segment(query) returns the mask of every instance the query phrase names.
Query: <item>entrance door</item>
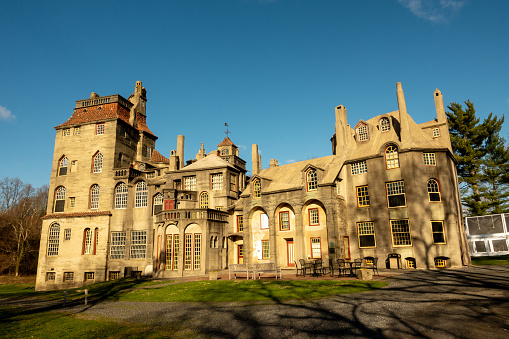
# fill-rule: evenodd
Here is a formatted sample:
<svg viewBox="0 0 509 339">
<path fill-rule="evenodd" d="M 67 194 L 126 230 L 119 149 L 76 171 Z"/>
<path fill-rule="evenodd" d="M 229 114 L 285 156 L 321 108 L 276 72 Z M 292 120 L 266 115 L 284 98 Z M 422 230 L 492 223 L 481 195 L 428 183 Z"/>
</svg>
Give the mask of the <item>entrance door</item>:
<svg viewBox="0 0 509 339">
<path fill-rule="evenodd" d="M 287 245 L 287 266 L 289 267 L 293 267 L 295 266 L 294 257 L 294 245 L 293 238 L 292 240 L 288 240 L 286 241 Z"/>
<path fill-rule="evenodd" d="M 242 264 L 244 263 L 243 256 L 243 245 L 238 245 L 238 264 Z"/>
</svg>

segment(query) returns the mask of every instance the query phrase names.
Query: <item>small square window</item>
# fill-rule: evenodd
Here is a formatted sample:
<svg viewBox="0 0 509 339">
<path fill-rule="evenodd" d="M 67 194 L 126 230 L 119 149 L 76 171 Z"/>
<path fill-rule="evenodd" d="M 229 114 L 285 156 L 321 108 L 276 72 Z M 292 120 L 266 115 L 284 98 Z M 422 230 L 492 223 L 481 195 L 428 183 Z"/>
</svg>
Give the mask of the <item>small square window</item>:
<svg viewBox="0 0 509 339">
<path fill-rule="evenodd" d="M 95 276 L 94 272 L 85 272 L 84 275 L 84 280 L 87 281 L 94 280 Z"/>
<path fill-rule="evenodd" d="M 424 163 L 427 166 L 436 166 L 435 153 L 423 153 Z"/>
<path fill-rule="evenodd" d="M 433 128 L 432 132 L 433 136 L 433 138 L 441 137 L 440 136 L 440 130 L 437 126 L 437 128 Z"/>
<path fill-rule="evenodd" d="M 64 272 L 63 279 L 64 282 L 72 282 L 74 279 L 74 272 Z"/>
<path fill-rule="evenodd" d="M 109 280 L 115 280 L 120 279 L 120 271 L 110 271 L 109 274 Z"/>
<path fill-rule="evenodd" d="M 75 136 L 79 136 L 80 134 L 80 127 L 75 127 L 74 130 L 74 134 Z"/>
<path fill-rule="evenodd" d="M 56 272 L 47 272 L 46 275 L 46 281 L 55 281 L 56 277 Z"/>
<path fill-rule="evenodd" d="M 70 197 L 69 200 L 70 198 L 69 202 L 69 206 L 70 208 L 74 208 L 75 206 L 75 197 Z"/>
<path fill-rule="evenodd" d="M 66 129 L 63 129 L 62 134 L 64 136 L 70 136 L 70 128 Z"/>
<path fill-rule="evenodd" d="M 69 241 L 71 238 L 71 229 L 69 228 L 67 229 L 65 229 L 64 232 L 64 239 L 65 241 Z"/>
<path fill-rule="evenodd" d="M 314 226 L 319 225 L 319 212 L 318 208 L 313 208 L 309 209 L 309 222 L 311 226 Z"/>
<path fill-rule="evenodd" d="M 360 174 L 367 173 L 367 168 L 366 161 L 363 161 L 359 162 L 351 164 L 351 171 L 352 175 L 356 175 Z"/>
<path fill-rule="evenodd" d="M 105 124 L 103 123 L 99 124 L 96 124 L 96 135 L 102 135 L 104 134 Z"/>
</svg>

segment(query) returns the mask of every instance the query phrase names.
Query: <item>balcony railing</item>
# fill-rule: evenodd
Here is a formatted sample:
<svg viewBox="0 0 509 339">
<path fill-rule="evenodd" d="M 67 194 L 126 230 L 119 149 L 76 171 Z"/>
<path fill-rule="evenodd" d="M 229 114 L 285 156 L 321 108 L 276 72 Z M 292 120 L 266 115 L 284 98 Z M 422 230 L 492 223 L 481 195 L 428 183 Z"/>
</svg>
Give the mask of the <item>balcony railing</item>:
<svg viewBox="0 0 509 339">
<path fill-rule="evenodd" d="M 130 180 L 138 176 L 142 176 L 142 172 L 138 170 L 131 168 L 128 169 L 124 169 L 114 170 L 115 174 L 115 179 L 128 178 Z"/>
<path fill-rule="evenodd" d="M 156 222 L 172 221 L 176 221 L 184 219 L 207 220 L 215 221 L 226 222 L 228 217 L 228 213 L 221 211 L 210 209 L 177 209 L 175 210 L 164 210 L 160 212 L 156 215 Z"/>
</svg>

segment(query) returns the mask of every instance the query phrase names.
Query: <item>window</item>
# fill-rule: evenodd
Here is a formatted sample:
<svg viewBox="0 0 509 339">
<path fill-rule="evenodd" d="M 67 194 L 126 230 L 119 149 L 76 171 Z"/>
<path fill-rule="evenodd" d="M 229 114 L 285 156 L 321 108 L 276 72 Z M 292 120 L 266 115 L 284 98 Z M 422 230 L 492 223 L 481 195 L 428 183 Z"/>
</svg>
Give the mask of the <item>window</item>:
<svg viewBox="0 0 509 339">
<path fill-rule="evenodd" d="M 98 233 L 99 229 L 97 228 L 95 228 L 94 233 L 94 239 L 95 239 L 94 243 L 94 247 L 93 254 L 95 255 L 97 254 L 98 242 L 99 238 L 97 237 L 99 236 Z"/>
<path fill-rule="evenodd" d="M 64 272 L 63 279 L 64 282 L 73 282 L 74 278 L 74 272 Z"/>
<path fill-rule="evenodd" d="M 435 244 L 446 244 L 445 236 L 443 226 L 443 221 L 431 221 L 432 230 L 433 242 Z"/>
<path fill-rule="evenodd" d="M 212 174 L 211 178 L 212 190 L 222 190 L 223 188 L 223 174 L 221 173 L 217 173 L 219 174 Z"/>
<path fill-rule="evenodd" d="M 403 246 L 411 246 L 412 244 L 408 220 L 404 219 L 404 220 L 390 220 L 391 226 L 392 238 L 394 247 Z"/>
<path fill-rule="evenodd" d="M 201 234 L 197 234 L 185 233 L 185 247 L 184 270 L 197 270 L 201 269 Z"/>
<path fill-rule="evenodd" d="M 373 222 L 359 222 L 361 223 L 357 223 L 358 233 L 359 243 L 359 247 L 361 248 L 365 248 L 376 247 L 375 235 L 374 224 Z"/>
<path fill-rule="evenodd" d="M 255 179 L 253 183 L 253 197 L 254 199 L 258 199 L 261 198 L 261 183 L 260 179 Z"/>
<path fill-rule="evenodd" d="M 102 171 L 103 161 L 103 157 L 102 153 L 98 152 L 93 158 L 93 173 L 101 173 Z"/>
<path fill-rule="evenodd" d="M 399 168 L 399 158 L 398 151 L 397 147 L 393 146 L 388 146 L 385 151 L 386 168 L 388 169 Z"/>
<path fill-rule="evenodd" d="M 109 271 L 109 280 L 115 280 L 120 279 L 120 271 Z"/>
<path fill-rule="evenodd" d="M 144 230 L 142 231 L 132 231 L 131 234 L 131 244 L 130 255 L 131 259 L 144 259 L 146 255 L 146 246 L 147 240 L 146 231 Z"/>
<path fill-rule="evenodd" d="M 215 209 L 219 211 L 220 211 L 224 208 L 221 206 L 216 206 Z"/>
<path fill-rule="evenodd" d="M 156 214 L 161 211 L 162 211 L 163 203 L 163 195 L 159 193 L 154 198 L 154 214 Z"/>
<path fill-rule="evenodd" d="M 227 148 L 223 148 L 221 151 L 221 155 L 225 156 L 223 155 L 227 155 L 229 154 L 229 150 Z"/>
<path fill-rule="evenodd" d="M 209 207 L 209 196 L 207 192 L 202 192 L 200 195 L 200 208 L 204 209 L 208 209 Z"/>
<path fill-rule="evenodd" d="M 146 173 L 146 178 L 153 178 L 157 175 L 156 174 L 155 172 L 148 172 L 150 173 Z"/>
<path fill-rule="evenodd" d="M 70 128 L 66 129 L 64 129 L 62 130 L 62 134 L 65 138 L 65 136 L 70 136 Z"/>
<path fill-rule="evenodd" d="M 440 268 L 446 267 L 446 260 L 442 258 L 436 258 L 434 259 L 435 267 Z"/>
<path fill-rule="evenodd" d="M 270 257 L 270 244 L 269 240 L 262 240 L 262 259 L 269 259 Z"/>
<path fill-rule="evenodd" d="M 414 269 L 416 268 L 416 263 L 415 258 L 411 257 L 407 257 L 409 258 L 406 258 L 407 268 Z"/>
<path fill-rule="evenodd" d="M 58 174 L 59 176 L 63 176 L 67 174 L 68 164 L 68 159 L 67 157 L 63 157 L 59 162 L 59 167 Z"/>
<path fill-rule="evenodd" d="M 168 270 L 178 270 L 178 262 L 179 240 L 179 235 L 177 234 L 167 234 L 166 237 L 166 258 L 165 269 Z"/>
<path fill-rule="evenodd" d="M 321 254 L 321 242 L 320 238 L 311 238 L 311 257 L 314 259 L 318 259 L 322 257 Z"/>
<path fill-rule="evenodd" d="M 352 175 L 362 174 L 363 173 L 367 173 L 367 166 L 366 161 L 363 161 L 359 162 L 351 164 L 351 171 Z"/>
<path fill-rule="evenodd" d="M 99 203 L 100 187 L 97 185 L 93 185 L 90 191 L 90 208 L 93 209 L 98 209 L 99 207 Z"/>
<path fill-rule="evenodd" d="M 54 256 L 58 255 L 59 245 L 59 241 L 60 225 L 56 223 L 54 223 L 49 227 L 48 236 L 48 244 L 47 255 L 50 256 Z"/>
<path fill-rule="evenodd" d="M 237 215 L 237 231 L 239 232 L 243 232 L 243 216 L 241 215 Z"/>
<path fill-rule="evenodd" d="M 126 233 L 127 232 L 111 232 L 111 238 L 110 255 L 110 259 L 124 259 L 125 255 Z"/>
<path fill-rule="evenodd" d="M 143 207 L 147 207 L 147 202 L 148 190 L 145 181 L 141 181 L 136 184 L 135 193 L 135 208 Z"/>
<path fill-rule="evenodd" d="M 65 241 L 69 241 L 71 238 L 71 229 L 67 228 L 69 229 L 65 229 L 64 232 L 64 239 Z"/>
<path fill-rule="evenodd" d="M 74 135 L 76 136 L 80 135 L 80 127 L 75 127 L 74 130 Z"/>
<path fill-rule="evenodd" d="M 438 181 L 434 179 L 430 179 L 427 184 L 427 188 L 430 202 L 439 202 L 441 201 L 441 197 L 439 187 Z"/>
<path fill-rule="evenodd" d="M 283 231 L 290 230 L 289 212 L 287 211 L 283 211 L 279 213 L 279 218 L 280 230 Z"/>
<path fill-rule="evenodd" d="M 127 205 L 128 188 L 126 184 L 122 182 L 117 185 L 117 186 L 115 190 L 115 208 L 118 209 L 125 209 Z"/>
<path fill-rule="evenodd" d="M 96 135 L 102 135 L 104 134 L 104 130 L 105 126 L 104 123 L 99 123 L 101 124 L 96 124 Z"/>
<path fill-rule="evenodd" d="M 369 197 L 368 186 L 361 186 L 357 187 L 357 201 L 358 207 L 366 207 L 370 205 Z"/>
<path fill-rule="evenodd" d="M 356 130 L 357 138 L 358 136 L 358 141 L 365 141 L 369 139 L 368 127 L 366 124 L 360 123 L 362 124 L 359 124 Z"/>
<path fill-rule="evenodd" d="M 317 188 L 317 174 L 315 169 L 310 169 L 307 173 L 307 190 L 309 191 L 318 189 Z"/>
<path fill-rule="evenodd" d="M 434 138 L 440 137 L 440 130 L 437 126 L 437 128 L 433 128 L 432 133 L 433 138 Z"/>
<path fill-rule="evenodd" d="M 385 117 L 380 120 L 380 128 L 381 132 L 385 132 L 390 130 L 390 122 L 388 118 Z"/>
<path fill-rule="evenodd" d="M 436 166 L 435 153 L 423 153 L 424 163 L 427 166 Z"/>
<path fill-rule="evenodd" d="M 194 234 L 194 270 L 198 270 L 201 269 L 201 234 Z M 214 247 L 217 247 L 217 237 L 216 235 L 214 243 Z"/>
<path fill-rule="evenodd" d="M 387 196 L 388 200 L 388 207 L 401 207 L 406 206 L 406 199 L 405 195 L 404 182 L 402 181 L 398 181 L 396 182 L 392 182 L 386 183 Z"/>
<path fill-rule="evenodd" d="M 69 206 L 70 208 L 74 208 L 75 206 L 75 197 L 70 197 L 69 200 Z"/>
<path fill-rule="evenodd" d="M 84 275 L 84 280 L 87 281 L 94 280 L 94 276 L 95 276 L 94 272 L 85 272 Z"/>
<path fill-rule="evenodd" d="M 56 277 L 56 272 L 47 272 L 46 275 L 46 281 L 55 281 Z"/>
<path fill-rule="evenodd" d="M 312 208 L 310 209 L 309 210 L 309 224 L 312 226 L 319 225 L 319 212 L 318 208 Z"/>
<path fill-rule="evenodd" d="M 152 150 L 150 146 L 146 145 L 148 146 L 145 146 L 144 151 L 145 154 L 144 155 L 149 158 L 151 157 Z"/>
<path fill-rule="evenodd" d="M 236 176 L 234 175 L 230 175 L 230 191 L 235 192 L 236 192 Z"/>
<path fill-rule="evenodd" d="M 55 194 L 55 206 L 54 211 L 57 212 L 62 212 L 64 211 L 65 203 L 65 199 L 66 191 L 65 187 L 61 186 L 62 187 L 58 187 Z"/>
<path fill-rule="evenodd" d="M 184 177 L 184 190 L 196 191 L 196 176 L 191 176 L 189 177 Z"/>
<path fill-rule="evenodd" d="M 269 228 L 269 224 L 268 215 L 266 213 L 262 213 L 260 216 L 260 221 L 261 229 L 267 229 Z"/>
<path fill-rule="evenodd" d="M 83 245 L 83 249 L 82 254 L 91 254 L 92 248 L 92 233 L 90 228 L 86 228 L 84 231 Z"/>
</svg>

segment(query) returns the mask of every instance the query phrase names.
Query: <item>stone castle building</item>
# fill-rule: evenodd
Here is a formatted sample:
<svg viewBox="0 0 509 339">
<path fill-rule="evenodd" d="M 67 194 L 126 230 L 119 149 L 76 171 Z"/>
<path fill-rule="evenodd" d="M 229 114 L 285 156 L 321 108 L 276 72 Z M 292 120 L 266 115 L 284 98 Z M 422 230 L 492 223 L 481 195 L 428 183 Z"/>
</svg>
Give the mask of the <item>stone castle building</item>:
<svg viewBox="0 0 509 339">
<path fill-rule="evenodd" d="M 455 161 L 452 152 L 442 95 L 438 89 L 434 93 L 437 119 L 417 125 L 408 114 L 401 84 L 397 84 L 398 110 L 359 122 L 352 128 L 347 122 L 345 106 L 336 107 L 335 132 L 332 138 L 332 155 L 281 166 L 272 158 L 269 168 L 261 170 L 261 158 L 255 143 L 252 149 L 252 177 L 246 176 L 246 162 L 240 158 L 237 146 L 227 137 L 212 151 L 206 154 L 203 144 L 193 160 L 184 161 L 184 136 L 177 136 L 177 147 L 166 157 L 155 150 L 156 137 L 147 126 L 146 89 L 137 81 L 134 92 L 127 100 L 120 95 L 102 96 L 92 93 L 89 99 L 77 101 L 73 114 L 66 122 L 57 126 L 47 215 L 43 219 L 36 290 L 74 287 L 100 281 L 116 279 L 133 273 L 166 278 L 201 275 L 226 268 L 232 263 L 276 262 L 281 268 L 292 269 L 298 259 L 331 259 L 376 256 L 383 262 L 389 254 L 399 256 L 398 267 L 423 268 L 467 265 L 470 261 L 462 219 Z"/>
</svg>

